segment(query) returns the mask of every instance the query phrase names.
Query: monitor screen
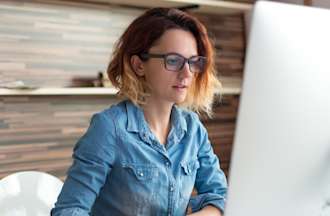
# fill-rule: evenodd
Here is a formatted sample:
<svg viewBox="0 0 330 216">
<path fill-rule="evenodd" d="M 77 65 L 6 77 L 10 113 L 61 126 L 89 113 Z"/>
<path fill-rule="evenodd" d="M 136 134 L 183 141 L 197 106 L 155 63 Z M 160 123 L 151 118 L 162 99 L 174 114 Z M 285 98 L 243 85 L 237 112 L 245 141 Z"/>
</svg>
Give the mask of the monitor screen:
<svg viewBox="0 0 330 216">
<path fill-rule="evenodd" d="M 259 1 L 254 8 L 245 65 L 242 92 L 233 149 L 229 182 L 228 200 L 226 205 L 225 216 L 330 216 L 330 10 L 288 4 L 263 1 Z"/>
</svg>

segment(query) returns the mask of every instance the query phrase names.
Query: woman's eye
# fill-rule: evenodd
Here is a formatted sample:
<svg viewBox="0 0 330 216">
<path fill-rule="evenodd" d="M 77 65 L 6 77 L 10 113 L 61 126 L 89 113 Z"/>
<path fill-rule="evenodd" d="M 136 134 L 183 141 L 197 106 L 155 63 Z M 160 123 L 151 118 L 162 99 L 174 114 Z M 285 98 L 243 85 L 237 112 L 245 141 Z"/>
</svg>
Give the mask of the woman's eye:
<svg viewBox="0 0 330 216">
<path fill-rule="evenodd" d="M 179 61 L 178 59 L 174 58 L 169 58 L 168 60 L 167 58 L 167 63 L 172 65 L 176 65 Z"/>
<path fill-rule="evenodd" d="M 194 59 L 190 61 L 192 63 L 190 64 L 197 65 L 202 65 L 206 62 L 203 61 L 205 60 L 201 58 L 197 58 L 195 59 Z"/>
</svg>

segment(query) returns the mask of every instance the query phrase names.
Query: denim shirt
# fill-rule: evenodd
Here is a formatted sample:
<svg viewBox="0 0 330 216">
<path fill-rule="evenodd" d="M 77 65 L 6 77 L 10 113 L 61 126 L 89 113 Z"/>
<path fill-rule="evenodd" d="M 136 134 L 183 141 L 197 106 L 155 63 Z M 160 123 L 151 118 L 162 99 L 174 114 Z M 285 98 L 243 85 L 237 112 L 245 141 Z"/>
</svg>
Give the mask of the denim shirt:
<svg viewBox="0 0 330 216">
<path fill-rule="evenodd" d="M 74 148 L 73 163 L 68 172 L 66 180 L 51 215 L 56 216 L 86 216 L 90 215 L 97 216 L 184 216 L 188 206 L 195 212 L 207 205 L 212 205 L 223 211 L 227 189 L 227 184 L 225 176 L 219 165 L 219 161 L 210 144 L 206 130 L 195 113 L 184 110 L 174 105 L 171 111 L 171 129 L 167 138 L 166 146 L 161 144 L 151 131 L 144 117 L 143 110 L 128 100 L 125 100 L 103 111 L 93 115 L 90 125 L 87 131 L 80 139 Z M 198 194 L 191 198 L 191 194 L 194 187 Z"/>
</svg>

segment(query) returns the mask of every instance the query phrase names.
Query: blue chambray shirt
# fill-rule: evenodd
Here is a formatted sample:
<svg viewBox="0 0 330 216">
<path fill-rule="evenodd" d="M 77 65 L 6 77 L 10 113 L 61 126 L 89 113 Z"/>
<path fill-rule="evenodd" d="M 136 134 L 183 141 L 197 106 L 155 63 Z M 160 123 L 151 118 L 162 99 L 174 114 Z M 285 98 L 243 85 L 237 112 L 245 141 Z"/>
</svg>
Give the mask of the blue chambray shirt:
<svg viewBox="0 0 330 216">
<path fill-rule="evenodd" d="M 219 166 L 219 162 L 210 144 L 206 130 L 195 113 L 184 110 L 174 105 L 171 112 L 171 129 L 168 136 L 166 145 L 161 145 L 151 131 L 144 117 L 143 110 L 135 105 L 127 99 L 93 116 L 88 130 L 80 139 L 74 148 L 73 163 L 69 170 L 68 175 L 51 215 L 56 216 L 85 216 L 89 215 L 98 216 L 181 216 L 186 215 L 186 209 L 190 203 L 193 211 L 197 211 L 207 205 L 212 205 L 223 211 L 227 189 L 227 184 L 225 176 Z M 194 197 L 190 197 L 194 186 L 199 194 Z"/>
</svg>

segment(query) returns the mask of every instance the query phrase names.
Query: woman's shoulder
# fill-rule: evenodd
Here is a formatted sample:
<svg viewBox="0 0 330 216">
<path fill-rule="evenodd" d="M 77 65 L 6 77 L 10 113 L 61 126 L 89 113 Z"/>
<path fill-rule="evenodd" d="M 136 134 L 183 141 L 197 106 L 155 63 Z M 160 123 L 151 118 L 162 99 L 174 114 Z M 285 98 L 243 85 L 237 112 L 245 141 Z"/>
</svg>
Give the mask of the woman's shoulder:
<svg viewBox="0 0 330 216">
<path fill-rule="evenodd" d="M 192 129 L 193 128 L 197 128 L 201 126 L 202 124 L 199 115 L 195 112 L 184 108 L 178 107 L 177 106 L 177 111 L 179 115 L 186 123 L 188 128 Z"/>
<path fill-rule="evenodd" d="M 180 112 L 183 119 L 185 126 L 187 130 L 187 136 L 190 136 L 194 138 L 195 139 L 199 140 L 197 143 L 201 144 L 203 139 L 206 137 L 208 137 L 208 133 L 206 128 L 199 116 L 196 112 L 184 109 L 180 109 Z"/>
<path fill-rule="evenodd" d="M 99 112 L 95 113 L 95 115 L 100 115 L 105 117 L 108 118 L 116 119 L 121 117 L 126 116 L 126 101 L 120 101 L 118 102 L 111 105 L 111 106 L 104 109 Z"/>
<path fill-rule="evenodd" d="M 125 101 L 121 101 L 116 103 L 111 105 L 111 106 L 93 114 L 91 118 L 91 120 L 90 124 L 93 125 L 98 125 L 98 127 L 104 127 L 110 130 L 111 130 L 112 127 L 117 127 L 118 123 L 123 122 L 127 117 Z"/>
</svg>

